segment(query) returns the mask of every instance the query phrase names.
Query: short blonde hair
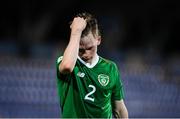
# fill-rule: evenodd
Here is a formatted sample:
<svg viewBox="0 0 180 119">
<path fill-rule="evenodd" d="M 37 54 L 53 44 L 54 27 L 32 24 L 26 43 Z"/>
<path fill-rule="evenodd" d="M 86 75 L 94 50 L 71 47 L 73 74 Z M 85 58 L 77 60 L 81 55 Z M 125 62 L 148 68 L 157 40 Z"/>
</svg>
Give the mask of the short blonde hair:
<svg viewBox="0 0 180 119">
<path fill-rule="evenodd" d="M 80 13 L 75 16 L 77 17 L 81 17 L 85 19 L 86 19 L 87 24 L 85 29 L 83 30 L 81 38 L 82 37 L 83 37 L 87 35 L 88 35 L 88 33 L 92 32 L 93 36 L 95 37 L 96 36 L 100 36 L 101 35 L 100 32 L 98 25 L 97 20 L 92 14 L 85 12 L 81 13 Z"/>
</svg>

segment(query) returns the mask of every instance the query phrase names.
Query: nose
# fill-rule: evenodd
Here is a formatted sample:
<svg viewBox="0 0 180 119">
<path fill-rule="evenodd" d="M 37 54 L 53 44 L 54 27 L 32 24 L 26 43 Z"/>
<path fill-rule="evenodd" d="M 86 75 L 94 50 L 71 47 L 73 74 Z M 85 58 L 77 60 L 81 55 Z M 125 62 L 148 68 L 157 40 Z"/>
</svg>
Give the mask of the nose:
<svg viewBox="0 0 180 119">
<path fill-rule="evenodd" d="M 82 56 L 85 60 L 86 59 L 88 58 L 88 55 L 84 53 Z"/>
<path fill-rule="evenodd" d="M 88 57 L 89 57 L 87 52 L 84 52 L 82 55 L 83 60 L 84 59 L 88 59 Z"/>
</svg>

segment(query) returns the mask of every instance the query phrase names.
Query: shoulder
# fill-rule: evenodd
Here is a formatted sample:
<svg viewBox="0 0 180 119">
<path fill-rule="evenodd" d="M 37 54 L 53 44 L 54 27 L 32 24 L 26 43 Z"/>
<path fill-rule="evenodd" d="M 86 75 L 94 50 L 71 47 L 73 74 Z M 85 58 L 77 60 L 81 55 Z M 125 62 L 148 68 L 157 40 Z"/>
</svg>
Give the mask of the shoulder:
<svg viewBox="0 0 180 119">
<path fill-rule="evenodd" d="M 102 63 L 104 63 L 108 65 L 113 65 L 111 66 L 117 67 L 116 63 L 112 60 L 101 57 L 100 58 Z"/>
<path fill-rule="evenodd" d="M 115 62 L 112 60 L 101 57 L 100 56 L 100 60 L 101 64 L 105 66 L 106 67 L 107 67 L 112 70 L 115 71 L 119 70 L 118 66 L 117 66 L 116 62 Z"/>
</svg>

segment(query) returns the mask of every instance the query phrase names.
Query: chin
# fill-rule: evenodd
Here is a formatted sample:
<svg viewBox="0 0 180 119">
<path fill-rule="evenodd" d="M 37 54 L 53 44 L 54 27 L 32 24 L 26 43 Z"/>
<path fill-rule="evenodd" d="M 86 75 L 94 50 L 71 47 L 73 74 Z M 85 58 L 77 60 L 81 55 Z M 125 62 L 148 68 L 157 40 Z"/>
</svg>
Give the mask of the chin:
<svg viewBox="0 0 180 119">
<path fill-rule="evenodd" d="M 90 61 L 87 59 L 83 59 L 83 61 L 88 62 Z"/>
<path fill-rule="evenodd" d="M 90 63 L 91 59 L 81 59 L 84 61 L 88 63 Z"/>
</svg>

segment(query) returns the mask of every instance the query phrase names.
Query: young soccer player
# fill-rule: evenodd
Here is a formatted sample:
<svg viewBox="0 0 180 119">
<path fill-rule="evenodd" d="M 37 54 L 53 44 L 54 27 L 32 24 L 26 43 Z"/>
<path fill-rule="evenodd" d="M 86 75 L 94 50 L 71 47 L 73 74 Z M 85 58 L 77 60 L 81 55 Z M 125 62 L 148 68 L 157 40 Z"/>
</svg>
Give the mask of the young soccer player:
<svg viewBox="0 0 180 119">
<path fill-rule="evenodd" d="M 70 26 L 71 30 L 70 39 L 68 44 L 65 50 L 63 55 L 57 59 L 57 78 L 58 94 L 60 98 L 60 104 L 62 112 L 62 118 L 112 118 L 114 113 L 114 117 L 121 118 L 128 118 L 128 112 L 123 100 L 124 98 L 122 81 L 121 81 L 118 68 L 114 62 L 101 57 L 97 53 L 97 47 L 101 42 L 101 36 L 99 31 L 98 24 L 96 18 L 92 15 L 88 13 L 80 13 L 74 18 Z"/>
</svg>

